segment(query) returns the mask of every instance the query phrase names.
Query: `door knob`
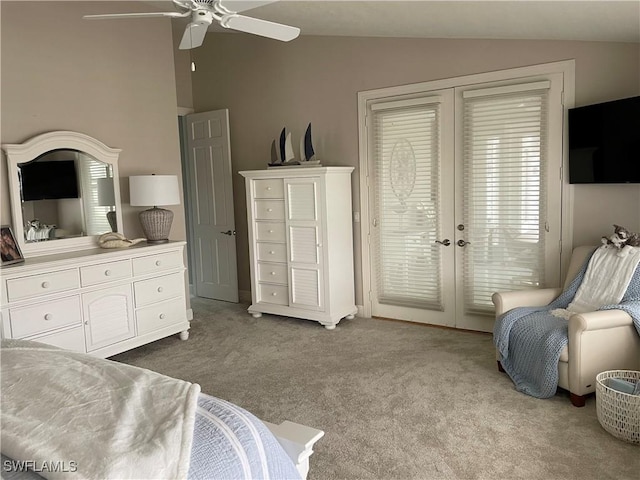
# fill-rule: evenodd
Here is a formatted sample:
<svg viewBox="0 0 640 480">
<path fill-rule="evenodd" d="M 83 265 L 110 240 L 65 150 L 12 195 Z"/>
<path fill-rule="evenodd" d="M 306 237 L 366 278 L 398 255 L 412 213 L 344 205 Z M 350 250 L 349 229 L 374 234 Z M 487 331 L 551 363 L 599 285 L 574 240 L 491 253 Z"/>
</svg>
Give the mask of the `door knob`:
<svg viewBox="0 0 640 480">
<path fill-rule="evenodd" d="M 236 231 L 235 230 L 231 231 L 233 230 L 229 230 L 225 232 L 220 232 L 223 234 L 231 236 L 232 235 L 236 235 Z"/>
<path fill-rule="evenodd" d="M 445 246 L 447 246 L 451 245 L 450 239 L 444 239 L 443 241 L 437 240 L 434 242 Z"/>
<path fill-rule="evenodd" d="M 457 245 L 460 247 L 462 247 L 467 246 L 465 245 L 472 243 L 461 239 L 457 241 Z"/>
</svg>

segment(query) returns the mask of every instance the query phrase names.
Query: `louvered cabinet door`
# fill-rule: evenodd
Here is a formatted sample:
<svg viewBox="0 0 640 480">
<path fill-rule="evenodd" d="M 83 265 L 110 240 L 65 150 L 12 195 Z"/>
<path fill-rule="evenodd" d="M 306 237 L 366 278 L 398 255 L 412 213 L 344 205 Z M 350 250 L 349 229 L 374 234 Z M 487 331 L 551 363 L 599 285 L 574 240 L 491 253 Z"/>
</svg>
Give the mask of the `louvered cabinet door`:
<svg viewBox="0 0 640 480">
<path fill-rule="evenodd" d="M 294 307 L 319 311 L 324 311 L 323 266 L 323 259 L 322 200 L 322 184 L 319 177 L 285 179 L 286 226 L 287 230 L 288 258 L 288 265 L 290 292 L 289 304 Z"/>
<path fill-rule="evenodd" d="M 135 331 L 133 305 L 133 296 L 130 284 L 126 284 L 90 292 L 82 295 L 82 300 L 85 323 L 85 338 L 88 352 L 120 342 L 135 337 Z"/>
</svg>

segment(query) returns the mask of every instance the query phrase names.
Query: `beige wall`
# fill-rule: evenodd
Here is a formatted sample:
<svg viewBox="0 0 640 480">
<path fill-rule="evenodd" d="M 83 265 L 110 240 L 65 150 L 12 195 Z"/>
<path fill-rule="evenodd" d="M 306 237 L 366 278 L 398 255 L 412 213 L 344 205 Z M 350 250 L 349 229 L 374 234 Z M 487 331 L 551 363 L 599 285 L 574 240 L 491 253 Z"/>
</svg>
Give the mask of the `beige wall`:
<svg viewBox="0 0 640 480">
<path fill-rule="evenodd" d="M 576 59 L 576 105 L 580 105 L 640 94 L 640 45 L 632 44 L 576 42 L 490 41 L 327 37 L 302 37 L 288 44 L 242 34 L 210 34 L 201 48 L 174 53 L 172 46 L 180 40 L 182 26 L 173 40 L 171 24 L 167 19 L 141 19 L 86 21 L 80 17 L 88 13 L 144 11 L 146 6 L 119 2 L 0 2 L 1 28 L 1 143 L 18 143 L 42 132 L 65 129 L 84 132 L 112 147 L 122 148 L 120 167 L 125 234 L 131 237 L 141 236 L 136 209 L 128 206 L 128 175 L 149 173 L 180 174 L 176 105 L 196 108 L 196 112 L 229 107 L 234 171 L 265 168 L 271 141 L 285 124 L 297 139 L 309 122 L 313 123 L 315 149 L 325 165 L 355 165 L 354 181 L 354 210 L 359 210 L 356 96 L 358 91 L 567 59 Z M 575 243 L 594 243 L 617 222 L 640 231 L 640 186 L 576 186 L 575 191 L 574 227 Z M 250 290 L 244 188 L 240 175 L 234 175 L 240 290 Z M 0 163 L 0 224 L 11 224 L 5 159 Z M 171 239 L 186 239 L 183 208 L 176 205 Z M 355 226 L 356 268 L 359 277 L 360 263 L 359 229 Z M 190 84 L 186 69 L 192 55 L 198 66 Z M 358 279 L 357 300 L 361 303 L 361 283 Z"/>
<path fill-rule="evenodd" d="M 176 91 L 171 24 L 170 19 L 83 20 L 83 14 L 146 11 L 145 6 L 126 2 L 15 2 L 2 1 L 0 5 L 1 25 L 1 143 L 20 143 L 35 135 L 52 130 L 74 130 L 91 136 L 111 147 L 122 149 L 119 166 L 123 208 L 124 233 L 129 237 L 142 237 L 137 214 L 142 208 L 129 206 L 128 176 L 149 173 L 181 175 L 176 106 Z M 0 220 L 1 224 L 11 224 L 6 161 L 4 157 L 0 166 L 1 207 Z M 171 233 L 171 239 L 186 239 L 184 211 L 182 206 L 169 207 L 175 212 Z"/>
<path fill-rule="evenodd" d="M 192 50 L 182 50 L 178 49 L 179 44 L 185 30 L 185 23 L 177 21 L 172 24 L 173 30 L 174 54 L 174 63 L 176 83 L 177 106 L 186 109 L 193 109 L 193 104 L 191 74 L 191 60 Z"/>
<path fill-rule="evenodd" d="M 324 165 L 347 165 L 356 167 L 353 178 L 354 210 L 359 210 L 357 92 L 365 90 L 570 59 L 576 60 L 576 105 L 582 105 L 640 94 L 640 44 L 540 41 L 496 41 L 327 37 L 303 36 L 288 44 L 240 34 L 208 34 L 203 47 L 191 51 L 199 67 L 193 76 L 193 98 L 196 111 L 230 108 L 231 146 L 234 172 L 245 169 L 264 169 L 269 160 L 270 143 L 285 125 L 298 139 L 308 122 L 312 122 L 315 148 Z M 610 233 L 614 221 L 636 231 L 640 230 L 640 185 L 628 186 L 575 186 L 574 228 L 576 244 L 598 242 L 601 235 Z M 248 255 L 245 192 L 241 176 L 234 174 L 236 226 L 238 232 L 239 286 L 241 290 L 250 290 Z M 355 225 L 356 301 L 361 304 L 359 225 Z"/>
</svg>

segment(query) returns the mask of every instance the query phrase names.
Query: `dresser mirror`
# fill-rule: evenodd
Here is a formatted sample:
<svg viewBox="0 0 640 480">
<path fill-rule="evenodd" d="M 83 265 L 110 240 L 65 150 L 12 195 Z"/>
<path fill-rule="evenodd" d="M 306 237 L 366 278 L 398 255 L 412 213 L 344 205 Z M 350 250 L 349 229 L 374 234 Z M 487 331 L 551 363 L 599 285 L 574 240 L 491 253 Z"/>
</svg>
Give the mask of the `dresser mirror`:
<svg viewBox="0 0 640 480">
<path fill-rule="evenodd" d="M 96 247 L 98 235 L 113 231 L 122 232 L 122 227 L 118 167 L 119 149 L 110 148 L 93 138 L 80 133 L 60 131 L 43 134 L 33 138 L 22 144 L 12 144 L 2 145 L 7 157 L 12 208 L 13 228 L 18 242 L 25 257 Z"/>
</svg>

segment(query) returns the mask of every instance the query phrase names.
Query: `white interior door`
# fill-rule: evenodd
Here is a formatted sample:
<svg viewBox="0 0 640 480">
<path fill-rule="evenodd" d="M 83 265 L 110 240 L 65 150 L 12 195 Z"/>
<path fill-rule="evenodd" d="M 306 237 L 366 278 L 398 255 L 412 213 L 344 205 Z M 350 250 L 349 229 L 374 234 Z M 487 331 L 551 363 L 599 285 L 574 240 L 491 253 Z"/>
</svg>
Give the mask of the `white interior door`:
<svg viewBox="0 0 640 480">
<path fill-rule="evenodd" d="M 186 115 L 185 126 L 188 182 L 189 188 L 189 217 L 192 234 L 190 241 L 194 258 L 191 267 L 194 274 L 195 292 L 197 296 L 233 302 L 238 302 L 236 245 L 229 130 L 228 109 Z"/>
</svg>

